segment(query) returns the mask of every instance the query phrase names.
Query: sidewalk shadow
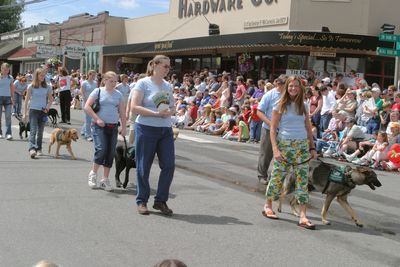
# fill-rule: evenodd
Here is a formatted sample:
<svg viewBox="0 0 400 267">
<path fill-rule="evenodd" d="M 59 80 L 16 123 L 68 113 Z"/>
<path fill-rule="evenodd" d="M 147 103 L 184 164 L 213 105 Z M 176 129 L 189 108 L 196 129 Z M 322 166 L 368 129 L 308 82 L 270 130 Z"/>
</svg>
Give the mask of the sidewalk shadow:
<svg viewBox="0 0 400 267">
<path fill-rule="evenodd" d="M 236 218 L 228 216 L 215 216 L 211 215 L 193 214 L 174 214 L 170 217 L 167 217 L 168 219 L 183 221 L 194 224 L 201 224 L 208 225 L 206 224 L 215 225 L 252 225 L 254 224 L 248 222 L 242 221 Z M 165 216 L 158 212 L 151 212 L 151 214 L 157 215 L 165 217 L 167 216 Z"/>
</svg>

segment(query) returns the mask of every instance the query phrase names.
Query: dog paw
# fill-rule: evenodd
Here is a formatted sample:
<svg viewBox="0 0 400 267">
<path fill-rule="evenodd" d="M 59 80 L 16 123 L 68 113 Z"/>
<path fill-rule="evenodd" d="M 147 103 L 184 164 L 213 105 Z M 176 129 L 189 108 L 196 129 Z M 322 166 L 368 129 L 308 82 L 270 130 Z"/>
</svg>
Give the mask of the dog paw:
<svg viewBox="0 0 400 267">
<path fill-rule="evenodd" d="M 277 211 L 280 213 L 282 213 L 282 209 L 280 208 L 281 207 L 277 208 Z"/>
<path fill-rule="evenodd" d="M 55 156 L 56 159 L 60 159 L 60 156 Z"/>
<path fill-rule="evenodd" d="M 72 160 L 76 160 L 77 158 L 76 157 L 72 157 Z"/>
<path fill-rule="evenodd" d="M 331 225 L 331 222 L 327 220 L 322 220 L 322 223 L 325 225 Z"/>
<path fill-rule="evenodd" d="M 363 226 L 363 224 L 361 222 L 357 221 L 355 221 L 356 226 L 362 228 Z"/>
</svg>

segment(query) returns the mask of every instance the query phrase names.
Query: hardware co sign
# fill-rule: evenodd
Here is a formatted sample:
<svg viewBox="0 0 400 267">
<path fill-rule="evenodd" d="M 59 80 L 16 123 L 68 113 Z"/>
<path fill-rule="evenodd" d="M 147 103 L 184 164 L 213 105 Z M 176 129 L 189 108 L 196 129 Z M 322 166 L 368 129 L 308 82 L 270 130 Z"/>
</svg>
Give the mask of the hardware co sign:
<svg viewBox="0 0 400 267">
<path fill-rule="evenodd" d="M 86 48 L 80 45 L 76 44 L 73 44 L 69 45 L 65 45 L 63 48 L 63 54 L 67 57 L 71 59 L 80 59 L 84 56 L 86 52 Z"/>
</svg>

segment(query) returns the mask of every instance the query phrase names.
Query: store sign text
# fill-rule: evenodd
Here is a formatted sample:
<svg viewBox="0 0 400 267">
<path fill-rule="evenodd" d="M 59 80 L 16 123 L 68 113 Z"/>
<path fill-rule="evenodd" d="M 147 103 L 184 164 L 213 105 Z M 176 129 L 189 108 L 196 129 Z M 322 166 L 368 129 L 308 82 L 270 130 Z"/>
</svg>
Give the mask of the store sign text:
<svg viewBox="0 0 400 267">
<path fill-rule="evenodd" d="M 20 32 L 15 33 L 1 36 L 0 39 L 0 40 L 4 41 L 2 40 L 7 40 L 17 38 L 21 37 L 20 36 Z"/>
<path fill-rule="evenodd" d="M 312 41 L 316 41 L 335 42 L 353 44 L 360 44 L 362 43 L 362 39 L 357 38 L 345 37 L 341 35 L 324 34 L 310 33 L 280 33 L 279 35 L 279 39 L 290 43 L 304 43 Z"/>
<path fill-rule="evenodd" d="M 243 0 L 207 0 L 199 1 L 183 0 L 179 0 L 178 11 L 178 16 L 181 20 L 181 18 L 187 18 L 195 16 L 206 15 L 210 12 L 214 13 L 231 12 L 229 11 L 239 10 L 243 9 Z M 256 7 L 260 6 L 263 2 L 268 5 L 270 5 L 275 2 L 276 4 L 278 0 L 251 0 L 251 3 Z"/>
<path fill-rule="evenodd" d="M 156 43 L 154 48 L 156 50 L 160 50 L 171 49 L 173 46 L 173 41 L 165 41 L 167 42 L 162 42 Z"/>
<path fill-rule="evenodd" d="M 248 29 L 255 28 L 265 27 L 277 25 L 284 25 L 288 23 L 288 17 L 280 17 L 276 18 L 271 18 L 248 21 L 245 21 L 244 24 L 244 29 Z"/>
</svg>

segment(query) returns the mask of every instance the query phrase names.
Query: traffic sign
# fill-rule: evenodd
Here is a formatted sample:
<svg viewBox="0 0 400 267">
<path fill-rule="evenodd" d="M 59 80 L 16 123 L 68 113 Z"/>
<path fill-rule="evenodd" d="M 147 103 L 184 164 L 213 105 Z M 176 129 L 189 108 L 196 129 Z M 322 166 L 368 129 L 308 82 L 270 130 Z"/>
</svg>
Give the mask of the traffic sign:
<svg viewBox="0 0 400 267">
<path fill-rule="evenodd" d="M 390 34 L 380 33 L 379 35 L 379 39 L 380 41 L 395 42 L 400 42 L 400 35 Z"/>
<path fill-rule="evenodd" d="M 387 48 L 377 47 L 376 53 L 378 54 L 376 55 L 385 56 L 400 56 L 400 50 L 391 49 Z"/>
</svg>

